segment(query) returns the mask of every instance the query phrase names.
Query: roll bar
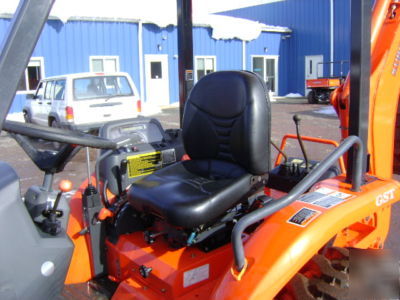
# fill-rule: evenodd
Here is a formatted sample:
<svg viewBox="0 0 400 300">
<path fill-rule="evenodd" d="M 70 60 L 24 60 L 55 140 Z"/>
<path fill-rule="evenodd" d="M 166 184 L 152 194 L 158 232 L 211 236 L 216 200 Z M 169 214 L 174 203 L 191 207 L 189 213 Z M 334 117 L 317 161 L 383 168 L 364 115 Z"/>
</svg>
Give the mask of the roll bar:
<svg viewBox="0 0 400 300">
<path fill-rule="evenodd" d="M 2 126 L 16 93 L 21 76 L 24 72 L 45 23 L 48 17 L 50 11 L 55 0 L 21 0 L 11 24 L 3 44 L 0 47 L 0 80 L 1 84 L 0 93 L 0 131 Z"/>
<path fill-rule="evenodd" d="M 265 206 L 250 213 L 240 219 L 234 226 L 231 237 L 232 241 L 235 262 L 236 270 L 241 271 L 245 264 L 244 246 L 242 240 L 242 235 L 245 229 L 251 225 L 273 214 L 283 208 L 291 204 L 295 201 L 315 183 L 335 162 L 353 146 L 357 146 L 353 148 L 356 152 L 356 164 L 354 172 L 352 174 L 352 190 L 356 192 L 360 191 L 363 178 L 362 167 L 363 151 L 364 153 L 363 144 L 360 138 L 356 136 L 349 136 L 334 150 L 315 168 L 302 180 L 285 196 L 270 202 Z"/>
</svg>

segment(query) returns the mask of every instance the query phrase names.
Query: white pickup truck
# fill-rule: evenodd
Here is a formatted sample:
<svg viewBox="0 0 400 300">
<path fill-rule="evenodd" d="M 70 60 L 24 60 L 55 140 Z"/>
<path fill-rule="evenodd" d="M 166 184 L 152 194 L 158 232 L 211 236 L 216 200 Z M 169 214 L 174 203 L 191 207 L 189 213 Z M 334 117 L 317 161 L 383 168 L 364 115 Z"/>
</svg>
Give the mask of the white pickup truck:
<svg viewBox="0 0 400 300">
<path fill-rule="evenodd" d="M 25 122 L 29 122 L 52 127 L 60 127 L 86 131 L 96 130 L 104 124 L 109 121 L 132 118 L 137 117 L 141 107 L 137 89 L 130 77 L 127 73 L 117 72 L 111 73 L 81 73 L 58 76 L 43 79 L 39 84 L 35 93 L 28 98 L 24 107 L 23 111 Z"/>
</svg>

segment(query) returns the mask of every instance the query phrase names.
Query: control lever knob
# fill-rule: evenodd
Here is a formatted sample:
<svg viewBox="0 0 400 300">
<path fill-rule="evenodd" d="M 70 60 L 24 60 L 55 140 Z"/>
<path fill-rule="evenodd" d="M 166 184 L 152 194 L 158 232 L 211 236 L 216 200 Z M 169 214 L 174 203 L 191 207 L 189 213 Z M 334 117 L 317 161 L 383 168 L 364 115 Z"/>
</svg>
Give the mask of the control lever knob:
<svg viewBox="0 0 400 300">
<path fill-rule="evenodd" d="M 72 182 L 69 180 L 61 180 L 59 184 L 59 188 L 61 192 L 65 193 L 71 191 L 72 189 Z"/>
<path fill-rule="evenodd" d="M 123 159 L 120 164 L 120 171 L 121 175 L 127 174 L 125 173 L 127 172 L 128 160 L 124 159 Z"/>
<path fill-rule="evenodd" d="M 52 209 L 53 213 L 56 213 L 58 205 L 61 199 L 62 194 L 68 192 L 72 190 L 72 182 L 68 180 L 61 180 L 59 184 L 59 188 L 60 190 L 57 195 Z"/>
<path fill-rule="evenodd" d="M 293 120 L 297 126 L 299 123 L 300 123 L 301 119 L 299 115 L 295 114 L 293 117 Z"/>
</svg>

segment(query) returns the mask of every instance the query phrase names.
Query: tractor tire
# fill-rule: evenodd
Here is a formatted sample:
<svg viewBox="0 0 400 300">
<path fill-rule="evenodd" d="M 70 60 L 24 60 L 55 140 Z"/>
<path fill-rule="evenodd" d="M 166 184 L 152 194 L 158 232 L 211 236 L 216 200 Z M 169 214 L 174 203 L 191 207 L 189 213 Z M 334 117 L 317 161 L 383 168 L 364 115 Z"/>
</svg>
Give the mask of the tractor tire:
<svg viewBox="0 0 400 300">
<path fill-rule="evenodd" d="M 316 92 L 313 90 L 311 90 L 308 94 L 307 99 L 308 97 L 308 103 L 311 104 L 317 104 L 318 102 L 318 100 L 316 96 Z"/>
<path fill-rule="evenodd" d="M 297 273 L 288 284 L 281 292 L 276 299 L 286 299 L 307 300 L 324 299 L 328 300 L 341 299 L 345 299 L 349 293 L 349 250 L 345 248 L 332 247 L 327 249 L 326 255 L 318 254 L 313 257 L 308 264 L 319 271 L 319 275 L 312 272 Z"/>
</svg>

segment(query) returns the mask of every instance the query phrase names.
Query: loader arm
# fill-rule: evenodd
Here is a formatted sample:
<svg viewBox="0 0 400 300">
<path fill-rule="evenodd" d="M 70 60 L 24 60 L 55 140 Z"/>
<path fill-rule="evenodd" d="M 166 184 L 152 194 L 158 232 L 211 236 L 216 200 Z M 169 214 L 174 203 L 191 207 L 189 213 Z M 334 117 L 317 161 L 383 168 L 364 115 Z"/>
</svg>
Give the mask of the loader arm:
<svg viewBox="0 0 400 300">
<path fill-rule="evenodd" d="M 373 10 L 371 30 L 371 64 L 370 87 L 369 118 L 368 141 L 368 152 L 370 155 L 370 165 L 369 172 L 374 175 L 385 178 L 391 178 L 393 173 L 393 165 L 395 149 L 396 120 L 400 87 L 400 72 L 398 69 L 400 61 L 400 2 L 388 0 L 377 0 Z M 350 80 L 348 75 L 344 83 L 332 94 L 331 102 L 336 110 L 340 120 L 342 139 L 346 138 L 349 134 L 350 108 Z"/>
</svg>

